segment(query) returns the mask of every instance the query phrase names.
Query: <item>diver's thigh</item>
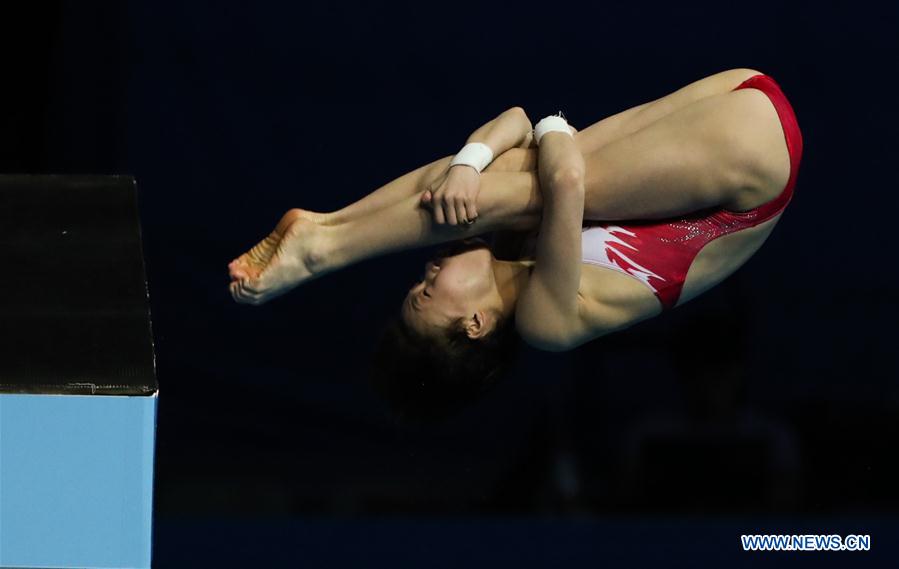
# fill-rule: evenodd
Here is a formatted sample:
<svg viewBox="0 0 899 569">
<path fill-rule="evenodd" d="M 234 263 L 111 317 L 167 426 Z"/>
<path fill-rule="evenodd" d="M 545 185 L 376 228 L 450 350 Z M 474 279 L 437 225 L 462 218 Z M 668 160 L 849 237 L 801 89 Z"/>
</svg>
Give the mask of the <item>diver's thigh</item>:
<svg viewBox="0 0 899 569">
<path fill-rule="evenodd" d="M 690 104 L 703 98 L 728 92 L 750 77 L 761 72 L 748 68 L 735 68 L 714 74 L 695 81 L 655 100 L 639 105 L 603 119 L 578 132 L 578 143 L 582 153 L 587 154 L 621 137 L 636 131 Z"/>
<path fill-rule="evenodd" d="M 742 95 L 742 90 L 703 98 L 675 111 L 637 131 L 614 141 L 584 156 L 586 166 L 584 218 L 592 220 L 617 220 L 658 219 L 681 215 L 709 207 L 729 205 L 746 188 L 756 183 L 752 155 L 757 154 L 755 137 L 749 135 L 755 128 L 762 110 L 755 96 Z"/>
</svg>

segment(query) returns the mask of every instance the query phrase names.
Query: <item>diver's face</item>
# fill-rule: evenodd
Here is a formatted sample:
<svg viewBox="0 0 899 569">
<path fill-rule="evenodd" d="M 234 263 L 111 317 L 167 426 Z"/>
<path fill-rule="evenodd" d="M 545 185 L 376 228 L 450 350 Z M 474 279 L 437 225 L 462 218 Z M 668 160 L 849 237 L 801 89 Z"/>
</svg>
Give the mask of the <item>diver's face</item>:
<svg viewBox="0 0 899 569">
<path fill-rule="evenodd" d="M 425 264 L 423 279 L 409 290 L 401 308 L 402 318 L 414 329 L 424 335 L 431 335 L 441 329 L 445 329 L 461 317 L 471 318 L 475 312 L 489 308 L 495 292 L 495 285 L 493 269 L 493 256 L 488 246 L 482 239 L 472 238 L 455 243 L 442 251 L 433 259 Z"/>
</svg>

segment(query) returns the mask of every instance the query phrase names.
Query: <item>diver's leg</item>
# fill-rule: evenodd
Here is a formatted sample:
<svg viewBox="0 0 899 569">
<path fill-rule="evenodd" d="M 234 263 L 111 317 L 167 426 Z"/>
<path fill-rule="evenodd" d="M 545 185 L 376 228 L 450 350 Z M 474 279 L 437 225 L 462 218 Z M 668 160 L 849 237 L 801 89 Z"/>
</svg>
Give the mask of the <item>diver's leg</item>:
<svg viewBox="0 0 899 569">
<path fill-rule="evenodd" d="M 485 172 L 481 174 L 482 194 L 478 220 L 475 224 L 454 226 L 434 223 L 432 212 L 421 205 L 419 194 L 412 194 L 371 214 L 334 226 L 324 226 L 300 217 L 280 227 L 282 238 L 271 256 L 261 262 L 232 269 L 231 291 L 236 301 L 254 304 L 263 303 L 305 282 L 364 260 L 403 250 L 413 249 L 501 230 L 524 230 L 538 226 L 542 204 L 536 172 Z"/>
<path fill-rule="evenodd" d="M 382 186 L 358 200 L 335 212 L 321 213 L 299 208 L 292 208 L 283 215 L 272 232 L 246 252 L 233 260 L 229 265 L 232 278 L 239 278 L 243 276 L 255 276 L 270 260 L 275 253 L 288 228 L 299 219 L 304 219 L 320 225 L 336 226 L 370 216 L 382 209 L 400 202 L 411 196 L 420 197 L 428 184 L 450 165 L 453 154 L 439 159 L 401 176 Z M 500 155 L 483 171 L 482 176 L 500 172 L 517 172 L 533 168 L 530 157 L 524 150 L 515 148 Z"/>
<path fill-rule="evenodd" d="M 448 168 L 454 155 L 450 155 L 438 159 L 409 172 L 387 183 L 357 200 L 333 212 L 320 212 L 299 208 L 291 209 L 291 218 L 305 218 L 321 225 L 338 225 L 369 214 L 400 201 L 410 195 L 423 193 L 427 184 L 437 178 L 439 174 Z M 521 148 L 513 148 L 497 156 L 492 163 L 485 168 L 484 172 L 501 172 L 534 170 L 536 155 Z"/>
<path fill-rule="evenodd" d="M 628 135 L 693 102 L 706 97 L 730 91 L 746 79 L 761 72 L 748 68 L 735 68 L 704 77 L 660 98 L 630 108 L 605 118 L 578 132 L 574 137 L 583 154 L 588 154 L 609 143 Z M 311 220 L 324 225 L 335 225 L 366 215 L 402 199 L 412 193 L 424 191 L 422 186 L 448 167 L 453 155 L 441 158 L 408 173 L 388 183 L 358 200 L 334 212 L 320 213 L 297 209 L 298 215 L 307 215 Z M 533 148 L 513 148 L 497 156 L 485 170 L 494 172 L 527 171 L 536 169 L 537 151 Z"/>
<path fill-rule="evenodd" d="M 448 167 L 453 156 L 449 155 L 431 162 L 407 173 L 387 183 L 357 200 L 333 212 L 320 212 L 299 208 L 294 208 L 289 211 L 282 220 L 289 219 L 305 218 L 321 225 L 337 225 L 368 214 L 401 200 L 409 195 L 423 191 L 423 185 L 436 177 L 439 172 Z M 277 238 L 277 230 L 257 245 L 254 249 L 269 248 L 271 238 Z"/>
<path fill-rule="evenodd" d="M 425 184 L 436 178 L 439 173 L 448 167 L 454 155 L 450 155 L 436 160 L 407 173 L 387 183 L 352 203 L 330 214 L 327 225 L 335 225 L 348 222 L 363 216 L 370 215 L 378 210 L 398 202 L 411 195 L 421 193 Z"/>
<path fill-rule="evenodd" d="M 736 68 L 713 74 L 688 84 L 662 97 L 625 110 L 605 118 L 578 132 L 575 136 L 578 146 L 585 155 L 634 132 L 669 114 L 703 98 L 731 91 L 744 80 L 761 72 L 748 68 Z M 332 213 L 320 214 L 321 218 L 312 220 L 327 225 L 334 225 L 355 219 L 403 199 L 411 193 L 420 192 L 424 183 L 433 179 L 450 165 L 451 155 L 434 161 L 392 181 L 353 203 Z M 512 148 L 496 157 L 485 171 L 499 172 L 536 170 L 537 149 Z"/>
<path fill-rule="evenodd" d="M 694 102 L 707 97 L 728 92 L 750 77 L 761 72 L 748 68 L 734 68 L 711 75 L 690 83 L 662 97 L 636 106 L 607 117 L 581 130 L 575 138 L 582 153 L 586 155 L 614 141 L 645 127 L 654 122 Z"/>
<path fill-rule="evenodd" d="M 586 155 L 608 144 L 635 132 L 679 109 L 708 96 L 729 92 L 743 81 L 760 72 L 747 68 L 736 68 L 717 73 L 693 82 L 662 97 L 625 110 L 605 118 L 576 133 L 575 139 L 582 153 Z M 334 212 L 322 213 L 299 209 L 292 210 L 295 217 L 306 217 L 317 223 L 325 225 L 336 225 L 370 214 L 405 198 L 409 195 L 423 192 L 425 184 L 436 178 L 438 174 L 448 167 L 453 155 L 449 155 L 436 160 L 391 181 L 356 201 Z M 501 154 L 486 168 L 485 172 L 509 172 L 532 171 L 536 169 L 537 153 L 535 148 L 512 148 Z"/>
<path fill-rule="evenodd" d="M 331 246 L 324 264 L 336 263 L 337 269 L 366 259 L 398 251 L 475 236 L 499 230 L 527 229 L 538 226 L 542 206 L 537 172 L 483 172 L 481 176 L 481 194 L 478 221 L 470 225 L 435 224 L 431 210 L 421 206 L 419 196 L 413 195 L 372 215 L 363 217 L 331 228 Z"/>
<path fill-rule="evenodd" d="M 773 198 L 772 193 L 783 187 L 789 174 L 789 157 L 776 111 L 764 93 L 754 89 L 742 89 L 700 99 L 677 110 L 633 133 L 618 139 L 585 156 L 586 166 L 585 219 L 604 220 L 645 220 L 672 217 L 711 207 L 738 209 L 755 206 Z"/>
<path fill-rule="evenodd" d="M 707 97 L 686 106 L 586 156 L 585 205 L 597 219 L 648 219 L 685 214 L 705 207 L 728 204 L 745 190 L 757 187 L 771 187 L 769 180 L 775 173 L 775 163 L 769 159 L 768 149 L 781 133 L 776 113 L 764 93 L 747 89 Z M 340 267 L 383 254 L 505 229 L 531 229 L 538 225 L 543 204 L 537 172 L 482 172 L 478 222 L 472 225 L 442 226 L 433 222 L 431 211 L 421 206 L 416 194 L 371 215 L 330 228 L 333 247 L 329 255 Z"/>
</svg>

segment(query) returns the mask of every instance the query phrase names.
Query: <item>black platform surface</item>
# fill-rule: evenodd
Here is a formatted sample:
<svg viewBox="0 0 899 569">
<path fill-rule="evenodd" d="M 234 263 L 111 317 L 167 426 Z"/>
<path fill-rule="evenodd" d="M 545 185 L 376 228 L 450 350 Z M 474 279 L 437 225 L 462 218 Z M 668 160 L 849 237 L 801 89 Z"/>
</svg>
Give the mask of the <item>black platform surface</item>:
<svg viewBox="0 0 899 569">
<path fill-rule="evenodd" d="M 142 250 L 136 183 L 130 176 L 56 176 L 0 175 L 0 360 L 0 393 L 13 393 L 149 395 L 157 390 L 148 294 Z"/>
</svg>

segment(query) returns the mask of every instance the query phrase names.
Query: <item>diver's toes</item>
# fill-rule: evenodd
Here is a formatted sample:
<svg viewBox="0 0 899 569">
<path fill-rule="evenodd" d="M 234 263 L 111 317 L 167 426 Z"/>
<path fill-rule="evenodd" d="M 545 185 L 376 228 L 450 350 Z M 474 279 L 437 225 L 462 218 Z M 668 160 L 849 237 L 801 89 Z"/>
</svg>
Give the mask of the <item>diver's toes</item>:
<svg viewBox="0 0 899 569">
<path fill-rule="evenodd" d="M 235 302 L 242 303 L 243 301 L 240 295 L 239 286 L 239 281 L 235 281 L 229 284 L 229 289 L 232 297 Z"/>
<path fill-rule="evenodd" d="M 245 290 L 245 280 L 231 282 L 230 287 L 231 293 L 234 300 L 240 303 L 253 305 L 257 304 L 256 297 L 258 296 Z"/>
<path fill-rule="evenodd" d="M 232 273 L 240 271 L 245 272 L 248 266 L 246 263 L 239 259 L 236 259 L 229 265 L 229 269 Z"/>
</svg>

